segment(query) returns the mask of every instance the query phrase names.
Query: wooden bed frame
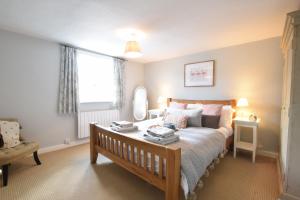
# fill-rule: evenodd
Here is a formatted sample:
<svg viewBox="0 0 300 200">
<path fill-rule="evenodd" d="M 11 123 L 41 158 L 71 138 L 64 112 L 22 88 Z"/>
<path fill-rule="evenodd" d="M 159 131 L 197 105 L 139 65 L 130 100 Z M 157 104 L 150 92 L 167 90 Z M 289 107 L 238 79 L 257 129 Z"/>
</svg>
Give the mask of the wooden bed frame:
<svg viewBox="0 0 300 200">
<path fill-rule="evenodd" d="M 180 167 L 181 163 L 181 148 L 173 148 L 152 143 L 146 141 L 130 134 L 124 134 L 113 131 L 107 127 L 103 127 L 94 123 L 90 123 L 90 160 L 92 164 L 95 164 L 99 153 L 107 157 L 120 166 L 124 168 L 165 192 L 165 200 L 179 200 L 181 188 L 180 189 L 181 177 Z M 216 104 L 231 105 L 234 109 L 236 105 L 236 100 L 184 100 L 168 98 L 167 102 L 168 106 L 170 102 L 189 103 Z M 227 139 L 226 145 L 227 149 L 232 143 L 232 136 L 231 139 Z M 158 173 L 156 173 L 155 166 L 155 158 L 158 158 Z M 150 156 L 150 160 L 146 159 L 142 159 L 142 154 Z M 136 158 L 134 155 L 134 151 L 131 149 L 137 149 Z M 146 167 L 150 165 L 150 168 Z"/>
</svg>

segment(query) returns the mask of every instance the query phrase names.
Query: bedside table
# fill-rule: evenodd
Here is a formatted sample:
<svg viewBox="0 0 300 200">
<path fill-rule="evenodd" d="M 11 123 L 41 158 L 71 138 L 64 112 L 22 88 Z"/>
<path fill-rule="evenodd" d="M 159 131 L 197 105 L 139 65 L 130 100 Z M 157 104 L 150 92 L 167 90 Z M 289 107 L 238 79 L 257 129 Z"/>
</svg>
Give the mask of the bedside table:
<svg viewBox="0 0 300 200">
<path fill-rule="evenodd" d="M 164 109 L 151 109 L 153 110 L 148 110 L 148 118 L 151 119 L 163 116 L 164 112 Z"/>
<path fill-rule="evenodd" d="M 258 125 L 260 121 L 259 119 L 256 121 L 251 121 L 247 119 L 243 118 L 235 118 L 234 120 L 235 126 L 234 145 L 234 158 L 236 158 L 236 153 L 237 149 L 241 149 L 251 151 L 252 153 L 252 162 L 255 163 L 256 150 L 257 146 L 257 133 Z M 253 140 L 253 142 L 252 143 L 246 142 L 241 141 L 240 138 L 241 133 L 240 130 L 241 127 L 245 127 L 252 128 Z"/>
</svg>

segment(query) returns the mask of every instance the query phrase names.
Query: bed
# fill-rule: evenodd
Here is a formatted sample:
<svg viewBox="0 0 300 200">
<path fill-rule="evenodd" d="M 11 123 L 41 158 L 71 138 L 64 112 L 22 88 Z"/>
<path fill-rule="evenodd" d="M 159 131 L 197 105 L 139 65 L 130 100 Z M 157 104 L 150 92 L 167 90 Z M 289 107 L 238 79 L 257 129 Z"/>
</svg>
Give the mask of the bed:
<svg viewBox="0 0 300 200">
<path fill-rule="evenodd" d="M 143 139 L 143 133 L 146 127 L 153 124 L 159 123 L 160 118 L 153 120 L 149 120 L 135 124 L 139 126 L 139 131 L 128 133 L 121 133 L 113 131 L 108 127 L 103 127 L 94 123 L 90 123 L 90 155 L 91 163 L 95 165 L 99 153 L 107 157 L 117 164 L 151 184 L 165 192 L 165 200 L 179 200 L 181 189 L 185 196 L 192 192 L 205 172 L 207 167 L 213 162 L 232 145 L 233 139 L 233 134 L 229 135 L 225 133 L 221 130 L 205 128 L 189 128 L 178 131 L 176 134 L 180 134 L 180 141 L 164 146 L 149 142 Z M 236 100 L 185 100 L 168 98 L 167 105 L 171 102 L 194 104 L 198 103 L 205 104 L 216 104 L 231 105 L 234 109 L 236 105 Z"/>
</svg>

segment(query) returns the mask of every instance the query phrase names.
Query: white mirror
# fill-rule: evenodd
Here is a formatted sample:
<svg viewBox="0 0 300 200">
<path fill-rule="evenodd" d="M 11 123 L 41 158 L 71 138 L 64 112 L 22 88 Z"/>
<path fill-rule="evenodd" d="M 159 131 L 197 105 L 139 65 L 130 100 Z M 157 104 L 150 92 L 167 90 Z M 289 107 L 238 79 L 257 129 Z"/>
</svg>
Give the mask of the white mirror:
<svg viewBox="0 0 300 200">
<path fill-rule="evenodd" d="M 147 92 L 145 88 L 141 86 L 140 86 L 136 88 L 134 93 L 133 108 L 133 113 L 135 120 L 140 121 L 145 119 L 147 115 L 148 103 L 147 96 Z"/>
</svg>

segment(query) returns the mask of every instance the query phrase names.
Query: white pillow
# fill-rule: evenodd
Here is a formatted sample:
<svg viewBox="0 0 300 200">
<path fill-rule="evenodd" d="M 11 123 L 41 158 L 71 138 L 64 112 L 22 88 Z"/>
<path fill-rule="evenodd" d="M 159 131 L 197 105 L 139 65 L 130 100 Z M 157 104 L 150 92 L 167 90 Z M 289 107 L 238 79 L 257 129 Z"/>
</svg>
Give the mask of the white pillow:
<svg viewBox="0 0 300 200">
<path fill-rule="evenodd" d="M 203 108 L 203 104 L 187 104 L 187 109 L 195 109 L 202 110 Z"/>
<path fill-rule="evenodd" d="M 221 112 L 220 120 L 219 125 L 221 127 L 230 128 L 232 124 L 233 109 L 232 108 L 230 105 L 225 105 L 227 106 L 223 106 Z"/>
<path fill-rule="evenodd" d="M 1 133 L 3 138 L 4 144 L 3 148 L 9 148 L 14 147 L 20 144 L 20 133 L 19 124 L 18 122 L 0 121 L 0 133 Z"/>
</svg>

